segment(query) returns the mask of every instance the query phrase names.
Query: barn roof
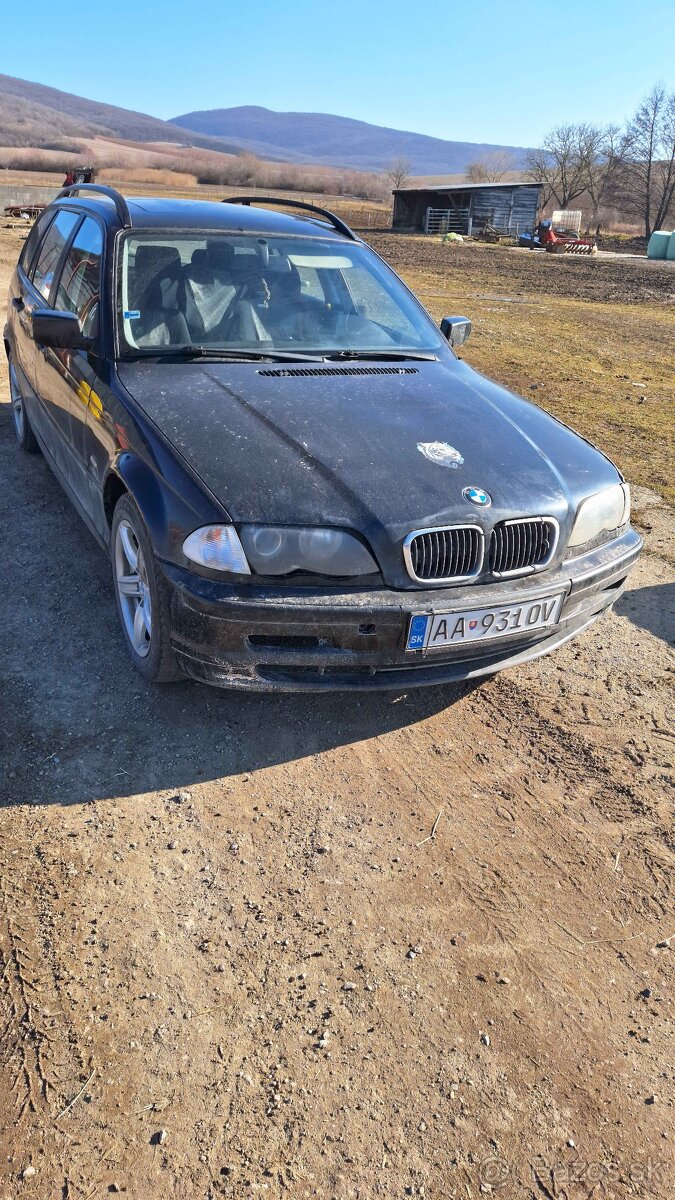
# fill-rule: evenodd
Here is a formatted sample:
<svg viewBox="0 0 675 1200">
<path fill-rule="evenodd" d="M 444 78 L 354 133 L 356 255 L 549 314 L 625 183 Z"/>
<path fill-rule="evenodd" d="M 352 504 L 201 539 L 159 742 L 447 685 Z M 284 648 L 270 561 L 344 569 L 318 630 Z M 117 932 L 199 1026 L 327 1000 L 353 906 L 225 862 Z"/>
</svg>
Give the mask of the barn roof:
<svg viewBox="0 0 675 1200">
<path fill-rule="evenodd" d="M 535 187 L 542 187 L 541 182 L 531 181 L 499 181 L 475 183 L 470 182 L 447 184 L 419 184 L 401 188 L 393 189 L 394 194 L 409 192 L 433 192 L 468 191 L 480 189 Z"/>
</svg>

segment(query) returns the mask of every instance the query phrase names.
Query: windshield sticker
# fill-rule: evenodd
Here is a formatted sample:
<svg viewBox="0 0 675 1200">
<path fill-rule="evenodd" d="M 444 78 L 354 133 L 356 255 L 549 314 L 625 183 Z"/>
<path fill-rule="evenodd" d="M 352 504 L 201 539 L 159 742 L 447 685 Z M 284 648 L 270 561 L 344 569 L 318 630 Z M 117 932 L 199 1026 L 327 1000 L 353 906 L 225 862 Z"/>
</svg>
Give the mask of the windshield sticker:
<svg viewBox="0 0 675 1200">
<path fill-rule="evenodd" d="M 455 469 L 464 463 L 464 458 L 455 448 L 444 442 L 437 441 L 426 443 L 417 443 L 417 449 L 428 459 L 436 464 Z"/>
<path fill-rule="evenodd" d="M 131 320 L 139 319 L 141 315 L 140 310 L 124 310 L 123 315 L 124 319 Z"/>
</svg>

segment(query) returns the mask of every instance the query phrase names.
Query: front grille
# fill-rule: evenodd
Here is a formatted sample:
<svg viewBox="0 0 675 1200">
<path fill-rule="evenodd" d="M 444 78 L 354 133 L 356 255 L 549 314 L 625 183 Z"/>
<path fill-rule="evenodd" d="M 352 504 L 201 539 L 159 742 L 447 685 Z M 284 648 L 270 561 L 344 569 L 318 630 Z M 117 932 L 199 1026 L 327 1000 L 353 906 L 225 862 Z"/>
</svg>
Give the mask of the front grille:
<svg viewBox="0 0 675 1200">
<path fill-rule="evenodd" d="M 404 367 L 381 367 L 369 366 L 367 367 L 321 367 L 265 369 L 258 370 L 258 374 L 265 377 L 313 377 L 336 376 L 411 375 L 418 374 L 418 368 Z"/>
<path fill-rule="evenodd" d="M 405 540 L 403 549 L 405 562 L 410 576 L 417 581 L 428 581 L 433 582 L 469 578 L 479 573 L 482 565 L 484 544 L 482 530 L 475 525 L 462 527 L 440 528 L 418 531 L 409 535 Z"/>
<path fill-rule="evenodd" d="M 489 567 L 493 575 L 501 576 L 523 573 L 544 568 L 550 562 L 555 550 L 558 533 L 558 524 L 553 518 L 535 517 L 535 518 L 505 521 L 495 527 L 491 535 Z"/>
</svg>

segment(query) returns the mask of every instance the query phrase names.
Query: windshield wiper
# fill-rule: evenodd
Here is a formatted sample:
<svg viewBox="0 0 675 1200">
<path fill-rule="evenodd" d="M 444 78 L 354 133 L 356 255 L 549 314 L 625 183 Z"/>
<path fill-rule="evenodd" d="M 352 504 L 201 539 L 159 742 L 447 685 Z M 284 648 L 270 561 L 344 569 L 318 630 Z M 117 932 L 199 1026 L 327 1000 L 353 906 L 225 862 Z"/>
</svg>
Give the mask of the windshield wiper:
<svg viewBox="0 0 675 1200">
<path fill-rule="evenodd" d="M 336 351 L 326 352 L 324 356 L 326 360 L 357 360 L 362 359 L 367 360 L 398 361 L 412 360 L 417 361 L 438 361 L 438 356 L 430 352 L 383 350 L 371 350 L 345 349 Z"/>
<path fill-rule="evenodd" d="M 209 358 L 239 361 L 277 361 L 300 362 L 319 362 L 323 361 L 322 357 L 291 351 L 287 352 L 274 350 L 253 350 L 241 348 L 222 347 L 207 345 L 188 345 L 181 347 L 179 352 L 182 357 Z"/>
</svg>

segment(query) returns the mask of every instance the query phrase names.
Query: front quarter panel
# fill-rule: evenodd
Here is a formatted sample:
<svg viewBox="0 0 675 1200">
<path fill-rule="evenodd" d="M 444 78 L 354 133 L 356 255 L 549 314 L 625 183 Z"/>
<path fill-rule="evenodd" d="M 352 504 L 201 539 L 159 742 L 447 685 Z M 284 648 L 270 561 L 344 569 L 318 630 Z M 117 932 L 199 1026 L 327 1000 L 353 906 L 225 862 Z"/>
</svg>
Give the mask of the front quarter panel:
<svg viewBox="0 0 675 1200">
<path fill-rule="evenodd" d="M 105 540 L 109 541 L 112 513 L 121 489 L 128 491 L 135 501 L 149 530 L 155 551 L 159 558 L 181 565 L 186 562 L 181 548 L 185 537 L 200 525 L 229 520 L 228 514 L 147 416 L 136 405 L 119 380 L 114 370 L 108 366 L 102 373 L 90 398 L 87 422 L 87 457 L 92 480 L 96 511 L 95 522 Z"/>
</svg>

